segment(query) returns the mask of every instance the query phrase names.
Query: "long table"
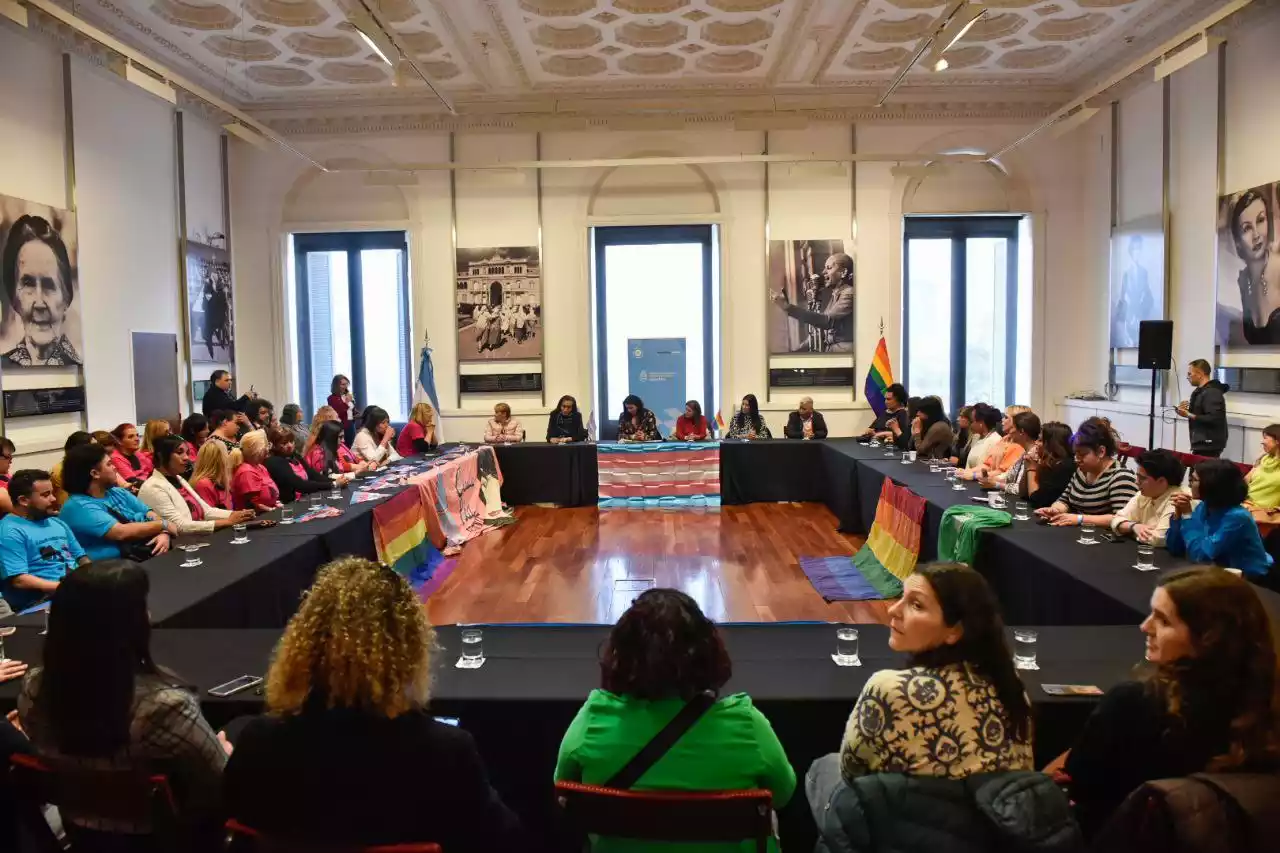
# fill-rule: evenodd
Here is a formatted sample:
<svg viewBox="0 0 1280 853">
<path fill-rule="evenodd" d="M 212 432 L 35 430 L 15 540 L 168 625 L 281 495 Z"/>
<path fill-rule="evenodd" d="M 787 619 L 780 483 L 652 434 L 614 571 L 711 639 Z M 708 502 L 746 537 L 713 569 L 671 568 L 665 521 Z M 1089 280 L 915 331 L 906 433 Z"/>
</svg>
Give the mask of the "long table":
<svg viewBox="0 0 1280 853">
<path fill-rule="evenodd" d="M 598 655 L 609 626 L 488 626 L 484 628 L 485 665 L 476 671 L 454 668 L 460 646 L 457 626 L 437 628 L 437 649 L 433 653 L 432 711 L 457 718 L 476 739 L 498 791 L 542 840 L 552 836 L 551 781 L 560 739 L 589 692 L 599 685 Z M 735 671 L 724 692 L 746 692 L 771 722 L 799 777 L 815 759 L 838 748 L 849 713 L 867 678 L 879 669 L 902 667 L 903 659 L 888 648 L 888 632 L 883 626 L 860 626 L 861 668 L 842 668 L 832 662 L 835 626 L 822 624 L 724 625 L 723 633 Z M 1041 670 L 1021 673 L 1035 709 L 1037 762 L 1041 765 L 1069 747 L 1096 701 L 1088 698 L 1048 696 L 1039 685 L 1046 683 L 1093 684 L 1106 689 L 1127 678 L 1142 654 L 1142 637 L 1135 626 L 1104 628 L 1045 628 L 1040 633 L 1038 654 Z M 224 699 L 208 696 L 207 689 L 247 673 L 265 673 L 279 630 L 156 630 L 151 641 L 156 659 L 199 689 L 206 718 L 218 729 L 237 716 L 261 712 L 264 697 L 250 690 Z M 800 786 L 793 804 L 780 815 L 784 844 L 795 849 L 812 848 L 814 830 Z M 5 645 L 15 658 L 38 662 L 42 643 L 38 626 L 23 626 Z M 17 683 L 0 685 L 0 711 L 16 703 Z"/>
</svg>

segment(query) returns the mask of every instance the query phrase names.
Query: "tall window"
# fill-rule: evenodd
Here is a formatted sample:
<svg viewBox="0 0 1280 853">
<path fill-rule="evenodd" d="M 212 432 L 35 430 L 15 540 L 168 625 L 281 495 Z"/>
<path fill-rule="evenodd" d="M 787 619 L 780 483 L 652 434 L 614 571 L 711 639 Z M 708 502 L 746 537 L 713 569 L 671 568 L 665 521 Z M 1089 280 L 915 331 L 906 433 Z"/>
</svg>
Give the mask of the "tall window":
<svg viewBox="0 0 1280 853">
<path fill-rule="evenodd" d="M 905 383 L 912 396 L 938 395 L 951 413 L 966 403 L 985 402 L 998 407 L 1029 402 L 1016 397 L 1025 392 L 1018 365 L 1021 338 L 1029 338 L 1030 328 L 1020 329 L 1020 320 L 1029 320 L 1029 311 L 1019 311 L 1019 301 L 1029 302 L 1029 293 L 1020 293 L 1018 240 L 1020 217 L 907 217 L 905 227 L 904 265 L 905 345 Z"/>
<path fill-rule="evenodd" d="M 308 418 L 329 396 L 332 378 L 338 373 L 349 377 L 358 406 L 377 405 L 387 410 L 392 420 L 407 420 L 411 397 L 411 344 L 409 334 L 408 255 L 404 232 L 348 232 L 294 235 L 295 315 L 296 320 L 299 397 Z"/>
</svg>

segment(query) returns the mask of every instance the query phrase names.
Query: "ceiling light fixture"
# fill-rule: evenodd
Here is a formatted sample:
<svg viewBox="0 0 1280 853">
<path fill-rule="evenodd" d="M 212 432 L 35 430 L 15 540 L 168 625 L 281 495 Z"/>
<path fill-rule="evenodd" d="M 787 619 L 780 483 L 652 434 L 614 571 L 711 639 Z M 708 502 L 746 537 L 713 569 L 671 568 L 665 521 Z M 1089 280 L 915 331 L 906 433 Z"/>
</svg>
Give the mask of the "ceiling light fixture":
<svg viewBox="0 0 1280 853">
<path fill-rule="evenodd" d="M 964 0 L 951 0 L 925 37 L 921 38 L 916 48 L 899 68 L 893 80 L 874 105 L 880 109 L 904 81 L 909 72 L 932 47 L 929 62 L 935 73 L 947 70 L 951 65 L 942 55 L 963 38 L 987 11 L 985 4 Z"/>
<path fill-rule="evenodd" d="M 348 21 L 367 46 L 386 64 L 390 66 L 396 65 L 392 57 L 399 58 L 399 51 L 384 29 L 379 25 L 362 1 L 347 13 Z"/>
<path fill-rule="evenodd" d="M 1207 56 L 1217 49 L 1224 39 L 1209 36 L 1207 32 L 1202 32 L 1194 41 L 1164 56 L 1154 67 L 1154 78 L 1157 82 Z"/>
<path fill-rule="evenodd" d="M 401 64 L 407 64 L 451 114 L 457 115 L 457 111 L 450 99 L 440 92 L 412 55 L 397 39 L 395 32 L 382 17 L 378 9 L 370 5 L 368 0 L 356 0 L 355 4 L 347 14 L 347 20 L 370 49 L 386 64 L 392 68 L 393 86 L 399 87 L 405 82 Z"/>
</svg>

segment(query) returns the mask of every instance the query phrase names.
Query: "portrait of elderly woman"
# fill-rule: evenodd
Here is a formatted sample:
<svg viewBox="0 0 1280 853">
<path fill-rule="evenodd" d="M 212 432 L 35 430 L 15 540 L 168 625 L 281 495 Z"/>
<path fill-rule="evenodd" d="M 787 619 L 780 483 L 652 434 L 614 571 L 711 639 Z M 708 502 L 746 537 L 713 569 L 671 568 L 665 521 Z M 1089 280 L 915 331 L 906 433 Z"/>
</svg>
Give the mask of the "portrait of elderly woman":
<svg viewBox="0 0 1280 853">
<path fill-rule="evenodd" d="M 83 364 L 75 280 L 75 230 L 73 214 L 10 198 L 0 198 L 0 282 L 3 286 L 4 308 L 0 339 L 5 367 L 69 366 Z"/>
</svg>

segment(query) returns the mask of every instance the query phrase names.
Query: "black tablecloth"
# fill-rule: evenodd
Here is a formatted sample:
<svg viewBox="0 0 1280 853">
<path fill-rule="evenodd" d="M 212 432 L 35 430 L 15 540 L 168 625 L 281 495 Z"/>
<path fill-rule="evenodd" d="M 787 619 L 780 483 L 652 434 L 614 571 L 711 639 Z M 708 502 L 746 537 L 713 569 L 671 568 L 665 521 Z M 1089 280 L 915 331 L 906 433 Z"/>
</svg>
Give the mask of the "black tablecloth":
<svg viewBox="0 0 1280 853">
<path fill-rule="evenodd" d="M 498 462 L 503 475 L 502 493 L 504 501 L 513 505 L 550 504 L 564 507 L 595 506 L 598 501 L 598 472 L 595 444 L 583 442 L 557 445 L 542 443 L 525 443 L 495 446 Z"/>
<path fill-rule="evenodd" d="M 722 504 L 743 504 L 755 502 L 823 502 L 827 499 L 826 474 L 820 442 L 779 439 L 781 440 L 727 441 L 720 444 L 721 482 Z"/>
</svg>

